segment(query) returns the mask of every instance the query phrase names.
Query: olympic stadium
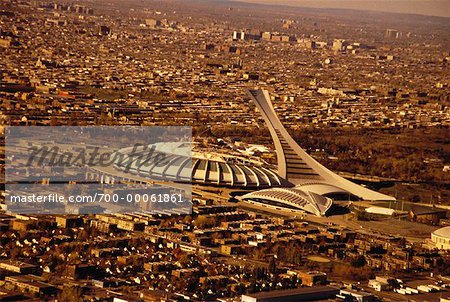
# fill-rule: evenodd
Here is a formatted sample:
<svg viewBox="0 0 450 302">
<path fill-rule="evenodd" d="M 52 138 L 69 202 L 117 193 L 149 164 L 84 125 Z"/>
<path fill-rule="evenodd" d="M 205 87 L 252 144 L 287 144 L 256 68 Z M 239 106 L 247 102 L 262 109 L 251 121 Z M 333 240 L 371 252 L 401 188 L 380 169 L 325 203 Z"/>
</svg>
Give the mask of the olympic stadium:
<svg viewBox="0 0 450 302">
<path fill-rule="evenodd" d="M 263 90 L 249 90 L 248 94 L 262 115 L 270 132 L 275 147 L 277 159 L 277 170 L 273 169 L 263 161 L 259 161 L 239 156 L 210 152 L 194 151 L 187 156 L 186 150 L 190 148 L 190 144 L 185 143 L 153 144 L 152 158 L 143 161 L 138 157 L 128 155 L 142 152 L 146 147 L 140 149 L 126 148 L 118 151 L 119 156 L 113 167 L 118 171 L 134 174 L 144 178 L 155 179 L 161 179 L 171 182 L 190 183 L 200 186 L 210 186 L 231 188 L 243 191 L 238 199 L 248 202 L 264 204 L 291 209 L 295 209 L 319 216 L 326 216 L 335 200 L 396 201 L 393 197 L 363 187 L 340 176 L 323 166 L 303 150 L 288 133 L 277 116 L 270 100 L 269 92 Z M 136 159 L 127 162 L 121 161 L 123 157 Z"/>
<path fill-rule="evenodd" d="M 222 187 L 228 187 L 252 189 L 257 189 L 289 185 L 289 183 L 283 179 L 274 171 L 268 168 L 261 162 L 242 157 L 204 151 L 190 152 L 191 144 L 183 143 L 155 143 L 150 157 L 145 157 L 145 163 L 137 154 L 145 154 L 145 147 L 143 146 L 136 148 L 127 148 L 117 151 L 121 156 L 117 156 L 115 163 L 115 168 L 145 177 L 177 182 L 191 182 L 195 184 L 210 185 Z M 121 160 L 122 158 L 126 158 L 128 160 Z M 131 162 L 127 161 L 132 158 Z M 132 152 L 135 156 L 131 156 Z"/>
</svg>

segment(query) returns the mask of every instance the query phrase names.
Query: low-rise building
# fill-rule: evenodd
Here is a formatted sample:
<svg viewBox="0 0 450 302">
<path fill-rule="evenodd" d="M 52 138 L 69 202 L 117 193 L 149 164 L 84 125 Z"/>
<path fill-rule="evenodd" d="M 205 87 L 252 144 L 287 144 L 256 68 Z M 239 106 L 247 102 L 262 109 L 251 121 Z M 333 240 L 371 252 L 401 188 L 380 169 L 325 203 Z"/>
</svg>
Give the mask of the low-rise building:
<svg viewBox="0 0 450 302">
<path fill-rule="evenodd" d="M 242 295 L 241 300 L 243 302 L 277 302 L 300 301 L 312 301 L 330 299 L 335 298 L 339 291 L 337 288 L 328 286 L 320 286 L 316 287 L 300 288 L 285 290 L 279 290 L 249 294 Z"/>
<path fill-rule="evenodd" d="M 26 263 L 17 261 L 7 260 L 5 261 L 1 261 L 0 264 L 0 269 L 3 269 L 12 272 L 23 274 L 31 274 L 36 273 L 37 269 L 38 271 L 38 266 L 36 265 Z"/>
</svg>

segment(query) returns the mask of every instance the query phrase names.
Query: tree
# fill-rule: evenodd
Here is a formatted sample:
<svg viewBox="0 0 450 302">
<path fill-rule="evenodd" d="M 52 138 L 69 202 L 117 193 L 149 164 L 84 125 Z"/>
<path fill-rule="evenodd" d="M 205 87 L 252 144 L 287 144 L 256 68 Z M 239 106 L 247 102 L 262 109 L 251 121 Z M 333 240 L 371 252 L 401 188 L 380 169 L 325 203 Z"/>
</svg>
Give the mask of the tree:
<svg viewBox="0 0 450 302">
<path fill-rule="evenodd" d="M 82 291 L 80 287 L 79 286 L 69 285 L 65 285 L 60 293 L 57 295 L 58 301 L 65 302 L 81 301 L 82 295 Z"/>
<path fill-rule="evenodd" d="M 275 273 L 277 269 L 276 264 L 275 258 L 273 257 L 272 256 L 269 260 L 268 269 L 269 272 L 273 274 Z"/>
<path fill-rule="evenodd" d="M 355 267 L 361 267 L 365 266 L 366 262 L 365 257 L 363 255 L 359 255 L 357 258 L 353 259 L 353 261 L 351 263 L 352 266 Z"/>
<path fill-rule="evenodd" d="M 421 201 L 421 200 L 420 196 L 416 194 L 416 195 L 413 196 L 411 200 L 412 202 L 417 203 Z"/>
<path fill-rule="evenodd" d="M 218 225 L 218 221 L 213 217 L 199 216 L 194 220 L 194 223 L 195 227 L 199 228 L 199 229 L 211 227 Z"/>
</svg>

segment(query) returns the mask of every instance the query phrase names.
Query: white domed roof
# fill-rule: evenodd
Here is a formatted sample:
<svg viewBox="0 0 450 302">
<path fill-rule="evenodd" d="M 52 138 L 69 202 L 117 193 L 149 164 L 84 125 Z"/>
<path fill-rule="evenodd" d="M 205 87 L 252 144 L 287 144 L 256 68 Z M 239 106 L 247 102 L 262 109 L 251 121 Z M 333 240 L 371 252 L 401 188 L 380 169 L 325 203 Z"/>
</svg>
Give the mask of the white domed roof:
<svg viewBox="0 0 450 302">
<path fill-rule="evenodd" d="M 432 233 L 436 236 L 447 238 L 449 238 L 450 240 L 450 226 L 446 226 L 448 227 L 444 227 L 436 230 Z"/>
<path fill-rule="evenodd" d="M 198 184 L 205 184 L 221 186 L 256 188 L 264 188 L 284 185 L 285 181 L 272 170 L 265 167 L 260 163 L 242 158 L 235 157 L 213 153 L 190 152 L 187 148 L 188 144 L 184 143 L 163 143 L 145 146 L 135 146 L 121 149 L 116 152 L 115 157 L 114 168 L 122 172 L 136 174 L 151 179 L 180 182 L 190 182 Z"/>
<path fill-rule="evenodd" d="M 275 202 L 303 210 L 309 213 L 313 213 L 317 216 L 324 216 L 333 204 L 331 199 L 309 191 L 304 191 L 297 187 L 295 188 L 273 188 L 265 189 L 249 193 L 240 197 L 244 200 L 260 200 L 266 202 Z"/>
</svg>

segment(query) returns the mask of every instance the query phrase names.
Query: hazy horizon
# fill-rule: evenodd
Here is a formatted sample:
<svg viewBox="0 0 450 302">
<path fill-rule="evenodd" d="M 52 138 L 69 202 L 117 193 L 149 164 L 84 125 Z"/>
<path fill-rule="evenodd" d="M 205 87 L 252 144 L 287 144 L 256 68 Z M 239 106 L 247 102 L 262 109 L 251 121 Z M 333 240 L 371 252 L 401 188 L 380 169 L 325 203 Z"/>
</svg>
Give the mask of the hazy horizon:
<svg viewBox="0 0 450 302">
<path fill-rule="evenodd" d="M 411 14 L 415 14 L 445 17 L 450 17 L 450 0 L 342 0 L 320 0 L 316 1 L 312 0 L 236 0 L 244 2 L 264 4 L 285 5 L 302 7 L 321 8 L 332 8 L 349 9 L 375 11 L 386 12 Z"/>
</svg>

